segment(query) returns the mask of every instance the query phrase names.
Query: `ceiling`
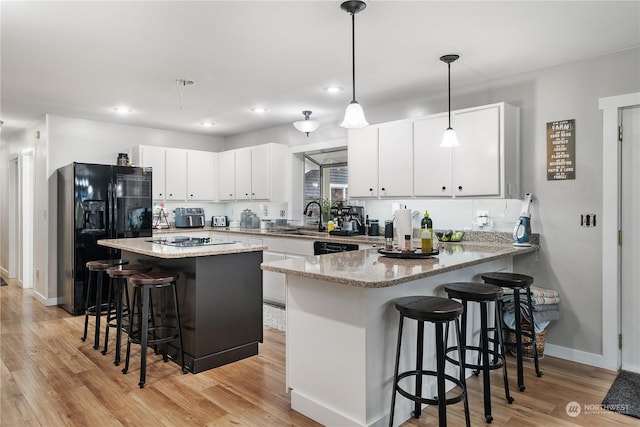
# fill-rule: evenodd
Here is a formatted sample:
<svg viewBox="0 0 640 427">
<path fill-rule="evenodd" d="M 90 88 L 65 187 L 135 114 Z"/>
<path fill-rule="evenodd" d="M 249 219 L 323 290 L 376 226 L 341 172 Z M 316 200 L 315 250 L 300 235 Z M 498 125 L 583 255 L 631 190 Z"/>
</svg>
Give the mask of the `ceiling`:
<svg viewBox="0 0 640 427">
<path fill-rule="evenodd" d="M 302 110 L 313 110 L 311 118 L 325 123 L 338 123 L 351 97 L 351 17 L 339 8 L 340 0 L 319 1 L 108 1 L 43 2 L 0 1 L 1 37 L 1 116 L 4 136 L 25 127 L 48 113 L 52 114 L 202 134 L 227 136 L 302 120 Z M 369 1 L 366 9 L 356 16 L 356 97 L 364 108 L 412 96 L 428 96 L 446 90 L 446 65 L 438 60 L 442 54 L 456 53 L 462 56 L 452 67 L 452 91 L 457 87 L 640 46 L 640 1 L 469 1 Z M 128 105 L 134 112 L 123 116 L 112 110 L 117 105 Z M 346 90 L 333 96 L 322 89 L 333 84 Z M 179 78 L 195 81 L 180 93 Z M 251 113 L 250 108 L 260 106 L 269 109 L 265 114 Z M 208 120 L 217 124 L 211 128 L 200 125 Z"/>
</svg>

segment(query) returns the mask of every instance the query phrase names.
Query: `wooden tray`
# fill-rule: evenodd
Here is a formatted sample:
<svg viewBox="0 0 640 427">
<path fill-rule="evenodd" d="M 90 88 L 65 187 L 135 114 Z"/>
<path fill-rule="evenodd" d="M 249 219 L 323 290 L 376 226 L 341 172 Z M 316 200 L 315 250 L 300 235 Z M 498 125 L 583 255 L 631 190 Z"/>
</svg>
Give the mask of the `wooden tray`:
<svg viewBox="0 0 640 427">
<path fill-rule="evenodd" d="M 383 248 L 378 249 L 378 253 L 384 256 L 393 258 L 412 259 L 419 259 L 430 258 L 434 256 L 439 254 L 439 250 L 435 249 L 429 253 L 422 253 L 420 248 L 417 248 L 415 252 L 404 252 L 397 250 L 387 250 Z"/>
</svg>

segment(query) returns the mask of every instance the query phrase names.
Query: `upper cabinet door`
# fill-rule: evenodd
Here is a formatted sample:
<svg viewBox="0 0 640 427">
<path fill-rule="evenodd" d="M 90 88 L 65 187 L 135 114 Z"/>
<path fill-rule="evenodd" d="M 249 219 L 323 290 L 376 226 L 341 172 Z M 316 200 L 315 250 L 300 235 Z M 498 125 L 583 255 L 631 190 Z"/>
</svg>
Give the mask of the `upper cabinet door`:
<svg viewBox="0 0 640 427">
<path fill-rule="evenodd" d="M 140 166 L 148 167 L 152 167 L 152 191 L 154 200 L 165 200 L 165 155 L 166 149 L 150 146 L 140 146 L 139 150 Z"/>
<path fill-rule="evenodd" d="M 348 164 L 349 198 L 357 198 L 378 197 L 378 126 L 372 125 L 364 128 L 348 130 Z"/>
<path fill-rule="evenodd" d="M 413 193 L 413 122 L 409 121 L 399 121 L 378 126 L 378 153 L 379 165 L 378 169 L 379 193 L 380 197 L 411 197 Z"/>
<path fill-rule="evenodd" d="M 193 151 L 187 151 L 187 200 L 192 201 L 215 201 L 217 190 L 216 184 L 217 176 L 217 156 L 215 152 Z"/>
<path fill-rule="evenodd" d="M 235 183 L 235 158 L 236 150 L 231 150 L 229 151 L 224 151 L 217 154 L 218 164 L 218 194 L 219 200 L 235 200 L 236 196 Z"/>
<path fill-rule="evenodd" d="M 183 201 L 187 199 L 186 194 L 187 158 L 187 154 L 185 150 L 177 149 L 166 149 L 166 200 L 178 200 Z"/>
<path fill-rule="evenodd" d="M 418 197 L 452 196 L 452 150 L 456 150 L 460 147 L 452 148 L 441 148 L 440 145 L 444 131 L 448 126 L 448 116 L 435 116 L 414 121 L 414 153 L 413 157 L 414 177 L 414 194 Z"/>
<path fill-rule="evenodd" d="M 270 200 L 270 188 L 271 178 L 270 174 L 271 170 L 271 150 L 269 145 L 251 148 L 251 199 L 262 200 Z M 279 184 L 284 186 L 284 183 Z"/>
<path fill-rule="evenodd" d="M 251 186 L 251 149 L 246 148 L 236 150 L 235 163 L 236 198 L 238 200 L 250 200 L 252 191 Z"/>
<path fill-rule="evenodd" d="M 500 158 L 500 106 L 491 106 L 486 108 L 482 108 L 456 113 L 452 119 L 452 125 L 456 131 L 461 146 L 454 148 L 454 187 L 453 191 L 455 196 L 500 196 L 501 163 Z"/>
</svg>

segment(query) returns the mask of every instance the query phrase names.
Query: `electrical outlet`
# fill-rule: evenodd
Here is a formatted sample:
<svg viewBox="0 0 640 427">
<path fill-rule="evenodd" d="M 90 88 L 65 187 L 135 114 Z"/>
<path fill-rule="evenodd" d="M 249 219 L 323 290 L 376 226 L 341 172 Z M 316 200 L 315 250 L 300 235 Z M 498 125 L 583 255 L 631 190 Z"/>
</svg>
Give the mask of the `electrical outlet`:
<svg viewBox="0 0 640 427">
<path fill-rule="evenodd" d="M 595 227 L 597 223 L 597 221 L 596 214 L 590 213 L 583 213 L 585 214 L 581 214 L 580 221 L 580 225 L 583 227 Z"/>
<path fill-rule="evenodd" d="M 280 210 L 280 217 L 283 217 L 284 218 L 286 214 L 286 211 L 284 210 Z"/>
</svg>

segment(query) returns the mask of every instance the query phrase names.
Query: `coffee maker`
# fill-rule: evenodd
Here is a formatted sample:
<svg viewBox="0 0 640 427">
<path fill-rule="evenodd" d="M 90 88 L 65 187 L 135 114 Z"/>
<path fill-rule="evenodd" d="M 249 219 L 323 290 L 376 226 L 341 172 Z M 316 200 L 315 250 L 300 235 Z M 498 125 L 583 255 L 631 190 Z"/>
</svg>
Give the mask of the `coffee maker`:
<svg viewBox="0 0 640 427">
<path fill-rule="evenodd" d="M 341 202 L 339 202 L 330 208 L 330 217 L 336 224 L 336 228 L 329 233 L 333 235 L 364 235 L 366 231 L 365 222 L 364 207 L 358 206 L 351 206 L 345 205 Z"/>
</svg>

